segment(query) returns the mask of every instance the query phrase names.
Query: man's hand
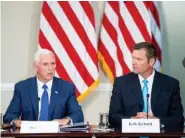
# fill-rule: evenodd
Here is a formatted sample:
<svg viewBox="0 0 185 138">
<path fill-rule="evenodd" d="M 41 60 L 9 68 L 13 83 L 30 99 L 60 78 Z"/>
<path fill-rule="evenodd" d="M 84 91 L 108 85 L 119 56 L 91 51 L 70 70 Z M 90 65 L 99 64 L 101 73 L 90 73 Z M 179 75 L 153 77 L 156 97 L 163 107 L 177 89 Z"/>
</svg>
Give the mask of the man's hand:
<svg viewBox="0 0 185 138">
<path fill-rule="evenodd" d="M 134 117 L 131 117 L 131 119 L 140 119 L 136 116 L 132 116 Z"/>
<path fill-rule="evenodd" d="M 59 125 L 65 125 L 69 124 L 70 120 L 70 118 L 68 117 L 66 117 L 62 119 L 56 119 L 53 121 L 58 121 L 59 123 Z"/>
<path fill-rule="evenodd" d="M 143 112 L 138 112 L 140 113 L 137 113 L 136 117 L 140 119 L 144 119 L 147 118 L 147 113 Z"/>
<path fill-rule="evenodd" d="M 136 118 L 134 119 L 146 119 L 147 117 L 147 113 L 143 112 L 138 112 L 137 115 L 132 119 Z M 156 119 L 156 118 L 153 114 L 149 113 L 148 116 L 149 119 Z"/>
<path fill-rule="evenodd" d="M 13 123 L 17 128 L 20 128 L 21 126 L 21 120 L 14 120 Z"/>
<path fill-rule="evenodd" d="M 156 119 L 158 118 L 153 115 L 154 114 L 149 113 L 148 116 L 149 119 Z"/>
</svg>

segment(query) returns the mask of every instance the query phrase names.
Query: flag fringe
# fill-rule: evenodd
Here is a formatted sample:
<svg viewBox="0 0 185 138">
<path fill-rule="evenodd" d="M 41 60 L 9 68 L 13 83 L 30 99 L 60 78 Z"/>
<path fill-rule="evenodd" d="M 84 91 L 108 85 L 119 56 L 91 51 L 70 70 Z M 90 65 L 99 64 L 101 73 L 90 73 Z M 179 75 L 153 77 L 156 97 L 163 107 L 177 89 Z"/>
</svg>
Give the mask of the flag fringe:
<svg viewBox="0 0 185 138">
<path fill-rule="evenodd" d="M 87 98 L 86 97 L 92 92 L 92 90 L 96 88 L 99 84 L 100 83 L 99 78 L 90 86 L 89 86 L 87 90 L 83 92 L 80 96 L 79 95 L 77 99 L 78 101 L 79 102 L 85 101 L 83 100 Z"/>
<path fill-rule="evenodd" d="M 111 71 L 104 58 L 100 51 L 98 51 L 98 58 L 101 63 L 102 63 L 102 67 L 109 79 L 113 84 L 114 80 L 113 73 Z"/>
</svg>

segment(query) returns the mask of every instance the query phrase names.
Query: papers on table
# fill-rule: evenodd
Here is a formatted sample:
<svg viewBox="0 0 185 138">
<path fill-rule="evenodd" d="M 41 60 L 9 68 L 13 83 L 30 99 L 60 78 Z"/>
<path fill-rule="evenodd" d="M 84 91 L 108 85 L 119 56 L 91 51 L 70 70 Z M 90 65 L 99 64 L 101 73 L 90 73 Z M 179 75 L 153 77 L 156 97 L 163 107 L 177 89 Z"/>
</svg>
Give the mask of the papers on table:
<svg viewBox="0 0 185 138">
<path fill-rule="evenodd" d="M 59 123 L 56 121 L 23 121 L 22 120 L 21 125 L 20 133 L 58 133 L 59 127 Z"/>
<path fill-rule="evenodd" d="M 68 131 L 66 132 L 87 132 L 89 129 L 89 124 L 84 122 L 79 122 L 81 123 L 73 123 L 73 125 L 68 125 L 60 126 L 60 131 L 64 132 Z"/>
<path fill-rule="evenodd" d="M 7 131 L 8 130 L 1 129 L 1 132 Z"/>
</svg>

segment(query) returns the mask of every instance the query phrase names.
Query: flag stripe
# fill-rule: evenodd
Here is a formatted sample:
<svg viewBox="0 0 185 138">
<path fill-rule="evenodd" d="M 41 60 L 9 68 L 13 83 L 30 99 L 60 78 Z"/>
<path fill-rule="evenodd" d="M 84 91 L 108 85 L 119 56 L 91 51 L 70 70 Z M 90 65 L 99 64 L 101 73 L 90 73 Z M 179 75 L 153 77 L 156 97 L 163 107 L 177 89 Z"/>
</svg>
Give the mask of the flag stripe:
<svg viewBox="0 0 185 138">
<path fill-rule="evenodd" d="M 102 42 L 102 40 L 100 40 L 99 43 L 99 48 L 100 46 L 99 51 L 101 51 L 101 54 L 105 56 L 103 57 L 107 64 L 109 68 L 110 69 L 113 76 L 114 77 L 116 77 L 115 71 L 116 73 L 115 68 L 115 63 L 113 59 L 110 55 L 105 46 Z"/>
<path fill-rule="evenodd" d="M 122 69 L 120 64 L 118 58 L 117 54 L 115 54 L 117 50 L 116 49 L 115 43 L 113 42 L 111 38 L 113 36 L 109 36 L 104 27 L 103 26 L 101 31 L 103 32 L 101 32 L 103 36 L 104 36 L 106 37 L 102 37 L 102 42 L 106 48 L 107 49 L 108 49 L 110 55 L 113 59 L 115 63 L 115 66 L 116 70 L 115 71 L 116 75 L 122 74 Z M 109 47 L 110 44 L 112 47 Z M 111 51 L 113 52 L 110 52 Z"/>
<path fill-rule="evenodd" d="M 80 74 L 83 78 L 84 81 L 85 79 L 85 83 L 88 85 L 92 84 L 94 80 L 93 79 L 92 77 L 87 70 L 85 66 L 81 60 L 81 59 L 73 47 L 69 39 L 68 40 L 68 36 L 65 33 L 63 29 L 58 22 L 56 18 L 52 13 L 52 10 L 51 12 L 49 6 L 45 6 L 45 9 L 43 9 L 43 14 L 47 14 L 45 12 L 48 12 L 46 17 L 46 20 L 50 21 L 49 22 L 50 26 L 51 26 L 59 40 L 60 40 L 60 42 L 63 46 L 65 50 L 68 54 L 68 57 L 69 55 L 71 61 L 72 61 L 74 65 L 77 69 Z M 86 79 L 85 78 L 85 77 L 89 78 L 88 80 Z M 48 18 L 48 20 L 47 17 L 51 17 L 50 18 L 50 19 Z M 84 74 L 86 75 L 83 75 Z"/>
<path fill-rule="evenodd" d="M 80 1 L 80 3 L 84 10 L 87 16 L 94 28 L 95 28 L 95 24 L 94 20 L 95 22 L 94 16 L 88 16 L 88 14 L 91 15 L 95 14 L 93 12 L 93 10 L 89 2 Z"/>
<path fill-rule="evenodd" d="M 151 24 L 150 26 L 151 23 L 150 18 L 148 12 L 148 10 L 145 6 L 143 2 L 135 1 L 134 3 L 136 7 L 137 8 L 139 13 L 141 16 L 143 20 L 146 25 L 146 29 L 148 32 L 150 36 L 151 39 Z"/>
<path fill-rule="evenodd" d="M 95 50 L 97 50 L 97 44 L 94 42 L 97 42 L 95 31 L 95 29 L 93 25 L 91 23 L 89 19 L 89 15 L 88 17 L 87 13 L 83 12 L 84 10 L 80 4 L 77 3 L 79 2 L 73 3 L 75 2 L 69 2 L 69 3 L 71 7 L 71 8 L 74 12 L 79 21 L 83 26 L 84 30 L 87 31 L 87 29 L 89 33 L 87 33 L 85 32 L 88 37 L 89 40 L 92 44 Z M 93 8 L 89 9 L 89 10 L 93 10 L 91 9 Z M 77 12 L 74 11 L 79 11 Z M 86 18 L 81 18 L 84 17 Z"/>
<path fill-rule="evenodd" d="M 45 36 L 52 47 L 60 60 L 63 64 L 65 68 L 69 75 L 70 73 L 71 77 L 71 78 L 74 84 L 76 84 L 76 86 L 79 92 L 84 91 L 87 87 L 84 81 L 80 75 L 78 71 L 70 59 L 68 55 L 64 49 L 64 48 L 58 39 L 53 31 L 44 17 L 44 16 L 41 15 L 41 20 L 44 22 L 41 22 L 41 29 L 43 33 Z M 76 80 L 77 77 L 78 79 L 78 81 L 74 81 Z M 61 52 L 62 54 L 62 55 L 60 54 Z M 75 73 L 75 74 L 73 73 L 74 71 Z M 64 58 L 65 56 L 65 60 Z"/>
<path fill-rule="evenodd" d="M 148 1 L 147 2 L 145 1 L 144 3 L 148 10 L 149 9 L 150 10 L 153 16 L 158 28 L 160 29 L 159 17 L 157 9 L 154 3 L 155 2 L 150 1 L 152 2 Z"/>
<path fill-rule="evenodd" d="M 98 52 L 95 28 L 95 24 L 94 15 L 92 8 L 89 2 L 71 2 L 59 1 L 61 2 L 53 1 L 44 1 L 43 4 L 40 21 L 39 44 L 41 48 L 45 48 L 51 50 L 55 54 L 56 58 L 56 74 L 61 78 L 68 81 L 73 83 L 76 88 L 76 95 L 79 101 L 84 100 L 89 93 L 99 84 L 98 61 L 97 50 Z"/>
<path fill-rule="evenodd" d="M 157 42 L 160 49 L 162 49 L 161 39 L 160 35 L 161 36 L 160 28 L 158 27 L 156 23 L 154 18 L 153 17 L 151 13 L 151 11 L 149 11 L 151 22 L 151 30 L 153 34 L 153 35 Z"/>
<path fill-rule="evenodd" d="M 65 32 L 67 37 L 71 43 L 71 45 L 75 50 L 78 54 L 83 62 L 87 69 L 94 79 L 94 80 L 97 79 L 98 74 L 97 71 L 97 66 L 94 64 L 87 51 L 84 44 L 82 42 L 78 35 L 75 31 L 73 27 L 66 16 L 66 15 L 63 11 L 58 4 L 52 4 L 52 10 L 57 18 L 61 26 Z M 90 37 L 94 38 L 92 37 L 96 38 L 96 36 L 94 35 L 93 37 L 93 35 Z M 86 61 L 88 61 L 88 64 L 86 64 L 85 65 Z M 96 39 L 94 39 L 95 44 L 96 43 Z M 65 44 L 67 46 L 68 48 L 68 44 Z M 92 34 L 93 34 L 92 30 L 91 33 Z M 80 69 L 81 67 L 79 63 Z M 61 37 L 60 37 L 61 39 L 63 38 Z M 88 77 L 85 75 L 84 75 L 84 76 Z M 62 17 L 64 18 L 59 18 Z M 95 34 L 95 32 L 93 33 Z M 65 43 L 65 41 L 63 42 Z M 76 59 L 75 60 L 76 62 Z"/>
<path fill-rule="evenodd" d="M 152 38 L 149 34 L 147 30 L 147 26 L 146 28 L 147 23 L 144 22 L 143 19 L 139 13 L 139 12 L 136 7 L 134 3 L 135 2 L 125 2 L 127 7 L 131 14 L 137 24 L 138 28 L 142 34 L 145 39 L 145 41 L 152 42 Z M 159 49 L 158 45 L 155 45 L 155 46 L 157 50 L 157 52 L 160 52 L 160 47 Z M 160 61 L 161 61 L 160 53 L 158 54 L 157 54 Z"/>
<path fill-rule="evenodd" d="M 140 42 L 145 41 L 142 34 L 141 33 L 138 28 L 135 22 L 129 12 L 127 8 L 124 3 L 125 2 L 121 2 L 119 3 L 120 5 L 120 12 L 121 16 L 123 19 L 126 25 L 126 26 L 128 29 L 135 43 L 136 43 Z"/>
<path fill-rule="evenodd" d="M 120 21 L 119 25 L 122 35 L 122 36 L 126 43 L 128 48 L 130 51 L 131 53 L 133 51 L 133 47 L 135 43 L 131 35 L 130 34 L 130 33 L 127 27 L 126 26 L 124 21 L 123 18 L 122 19 L 120 14 Z"/>
<path fill-rule="evenodd" d="M 39 38 L 39 46 L 40 44 L 41 48 L 45 48 L 52 51 L 55 55 L 56 59 L 56 67 L 57 65 L 56 70 L 57 71 L 59 76 L 64 79 L 66 80 L 70 80 L 68 81 L 72 82 L 71 79 L 68 74 L 64 68 L 64 67 L 60 61 L 58 57 L 53 49 L 43 34 L 41 30 L 40 29 L 39 36 L 40 40 Z M 80 94 L 78 90 L 76 90 L 76 96 L 78 97 Z"/>
<path fill-rule="evenodd" d="M 137 43 L 145 41 L 153 42 L 157 50 L 157 57 L 155 65 L 155 69 L 159 70 L 161 65 L 161 56 L 162 58 L 161 51 L 162 48 L 161 43 L 161 37 L 160 28 L 155 20 L 157 20 L 158 15 L 154 14 L 150 9 L 152 8 L 146 6 L 146 3 L 139 1 L 135 2 L 129 1 L 125 2 L 119 1 L 109 1 L 105 3 L 105 11 L 104 11 L 102 24 L 100 32 L 99 45 L 99 51 L 101 56 L 100 60 L 104 58 L 104 64 L 110 68 L 103 68 L 111 81 L 115 78 L 125 74 L 133 70 L 132 67 L 132 56 L 131 54 L 133 50 L 133 46 Z M 155 5 L 155 12 L 157 12 L 156 3 L 152 2 L 154 7 Z M 110 71 L 113 75 L 109 75 Z M 127 70 L 124 68 L 127 67 Z M 122 73 L 119 71 L 123 71 Z"/>
<path fill-rule="evenodd" d="M 125 37 L 123 36 L 127 36 L 128 39 L 129 37 L 130 42 L 134 41 L 133 40 L 131 36 L 126 27 L 124 23 L 122 23 L 123 19 L 121 18 L 120 11 L 119 3 L 115 2 L 111 2 L 108 4 L 112 7 L 114 12 L 111 12 L 110 14 L 110 9 L 108 8 L 107 9 L 107 13 L 106 11 L 107 15 L 109 15 L 115 12 L 115 15 L 112 16 L 118 16 L 118 20 L 117 24 L 119 24 L 119 26 L 117 25 L 117 28 L 115 24 L 114 27 L 116 28 L 117 32 L 117 38 L 118 36 L 117 40 L 120 48 L 117 50 L 122 52 L 124 57 L 123 59 L 127 59 L 128 60 L 124 60 L 125 65 L 122 66 L 122 67 L 124 71 L 124 73 L 122 74 L 130 72 L 132 69 L 132 63 L 131 65 L 132 57 L 131 55 L 133 44 L 132 47 L 130 43 L 130 47 L 128 44 L 127 46 L 125 40 L 128 40 L 123 38 Z M 110 17 L 109 22 L 111 22 L 112 21 Z M 123 32 L 127 33 L 129 34 L 124 34 Z M 124 26 L 125 28 L 122 27 Z M 110 6 L 106 6 L 108 7 Z M 133 43 L 134 45 L 134 42 Z"/>
<path fill-rule="evenodd" d="M 138 28 L 142 34 L 145 40 L 146 41 L 151 42 L 151 38 L 149 33 L 148 33 L 146 25 L 141 16 L 139 12 L 134 3 L 135 2 L 129 1 L 127 2 L 125 2 L 125 4 L 130 14 L 134 20 Z"/>
<path fill-rule="evenodd" d="M 65 1 L 59 3 L 61 7 L 67 16 L 68 20 L 71 22 L 73 27 L 80 38 L 84 44 L 84 45 L 86 48 L 95 65 L 97 65 L 97 55 L 93 53 L 96 53 L 96 51 L 93 47 L 92 43 L 90 42 L 88 37 L 82 25 L 79 21 L 75 14 L 70 6 L 68 2 L 63 2 Z M 87 48 L 87 45 L 91 45 L 89 46 Z"/>
<path fill-rule="evenodd" d="M 160 62 L 162 62 L 161 51 L 161 50 L 158 45 L 156 41 L 156 40 L 152 34 L 152 42 L 153 42 L 157 52 L 157 56 Z"/>
<path fill-rule="evenodd" d="M 111 31 L 112 29 L 112 32 L 110 32 L 106 31 L 110 34 L 112 34 L 111 37 L 113 40 L 116 46 L 117 50 L 118 59 L 120 63 L 123 70 L 122 74 L 130 72 L 130 70 L 124 60 L 123 53 L 121 52 L 120 45 L 119 46 L 118 41 L 114 41 L 119 39 L 117 38 L 119 37 L 118 35 L 119 31 L 118 33 L 119 25 L 118 27 L 119 21 L 117 17 L 117 26 L 114 30 L 113 26 L 110 25 L 111 27 L 107 26 L 107 30 L 112 27 Z M 119 12 L 119 5 L 116 3 L 109 3 L 114 12 L 117 13 Z M 109 23 L 109 21 L 104 21 L 106 22 L 105 25 Z M 113 37 L 114 35 L 115 37 L 115 38 Z M 105 27 L 106 29 L 106 26 Z"/>
<path fill-rule="evenodd" d="M 104 25 L 105 29 L 108 34 L 112 34 L 111 37 L 110 37 L 114 44 L 116 48 L 117 50 L 118 48 L 117 53 L 118 51 L 117 56 L 119 57 L 117 57 L 119 62 L 121 66 L 124 66 L 123 57 L 122 53 L 120 53 L 120 49 L 116 40 L 117 40 L 117 33 L 113 26 L 112 26 L 106 17 L 105 15 L 105 19 L 106 23 Z M 122 72 L 123 74 L 123 69 Z"/>
</svg>

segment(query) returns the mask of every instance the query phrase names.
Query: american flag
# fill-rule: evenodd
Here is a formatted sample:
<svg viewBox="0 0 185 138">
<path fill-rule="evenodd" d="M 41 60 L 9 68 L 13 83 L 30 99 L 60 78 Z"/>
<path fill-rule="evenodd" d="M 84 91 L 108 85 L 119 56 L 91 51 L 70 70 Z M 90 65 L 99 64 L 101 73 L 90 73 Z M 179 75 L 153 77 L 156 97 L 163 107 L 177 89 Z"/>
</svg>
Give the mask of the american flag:
<svg viewBox="0 0 185 138">
<path fill-rule="evenodd" d="M 91 90 L 93 88 L 97 86 L 99 82 L 98 79 L 99 76 L 98 71 L 97 43 L 97 41 L 95 30 L 95 22 L 93 10 L 89 2 L 65 1 L 55 2 L 57 1 L 48 1 L 43 3 L 42 11 L 40 19 L 39 44 L 40 48 L 45 48 L 50 50 L 55 53 L 57 66 L 56 71 L 58 76 L 63 79 L 72 82 L 76 87 L 76 96 L 78 97 L 78 101 L 82 101 L 88 94 Z"/>
<path fill-rule="evenodd" d="M 156 70 L 160 70 L 161 62 L 161 49 L 162 51 L 161 42 L 161 35 L 159 19 L 158 8 L 158 2 L 150 1 L 151 2 L 145 1 L 146 2 L 138 1 L 125 1 L 127 2 L 119 1 L 105 2 L 105 10 L 103 16 L 102 24 L 100 34 L 100 38 L 98 43 L 99 47 L 99 58 L 106 73 L 109 79 L 113 82 L 114 78 L 125 74 L 132 71 L 132 59 L 131 52 L 132 54 L 134 44 L 140 42 L 146 41 L 153 42 L 157 50 L 157 60 L 155 66 Z"/>
</svg>

